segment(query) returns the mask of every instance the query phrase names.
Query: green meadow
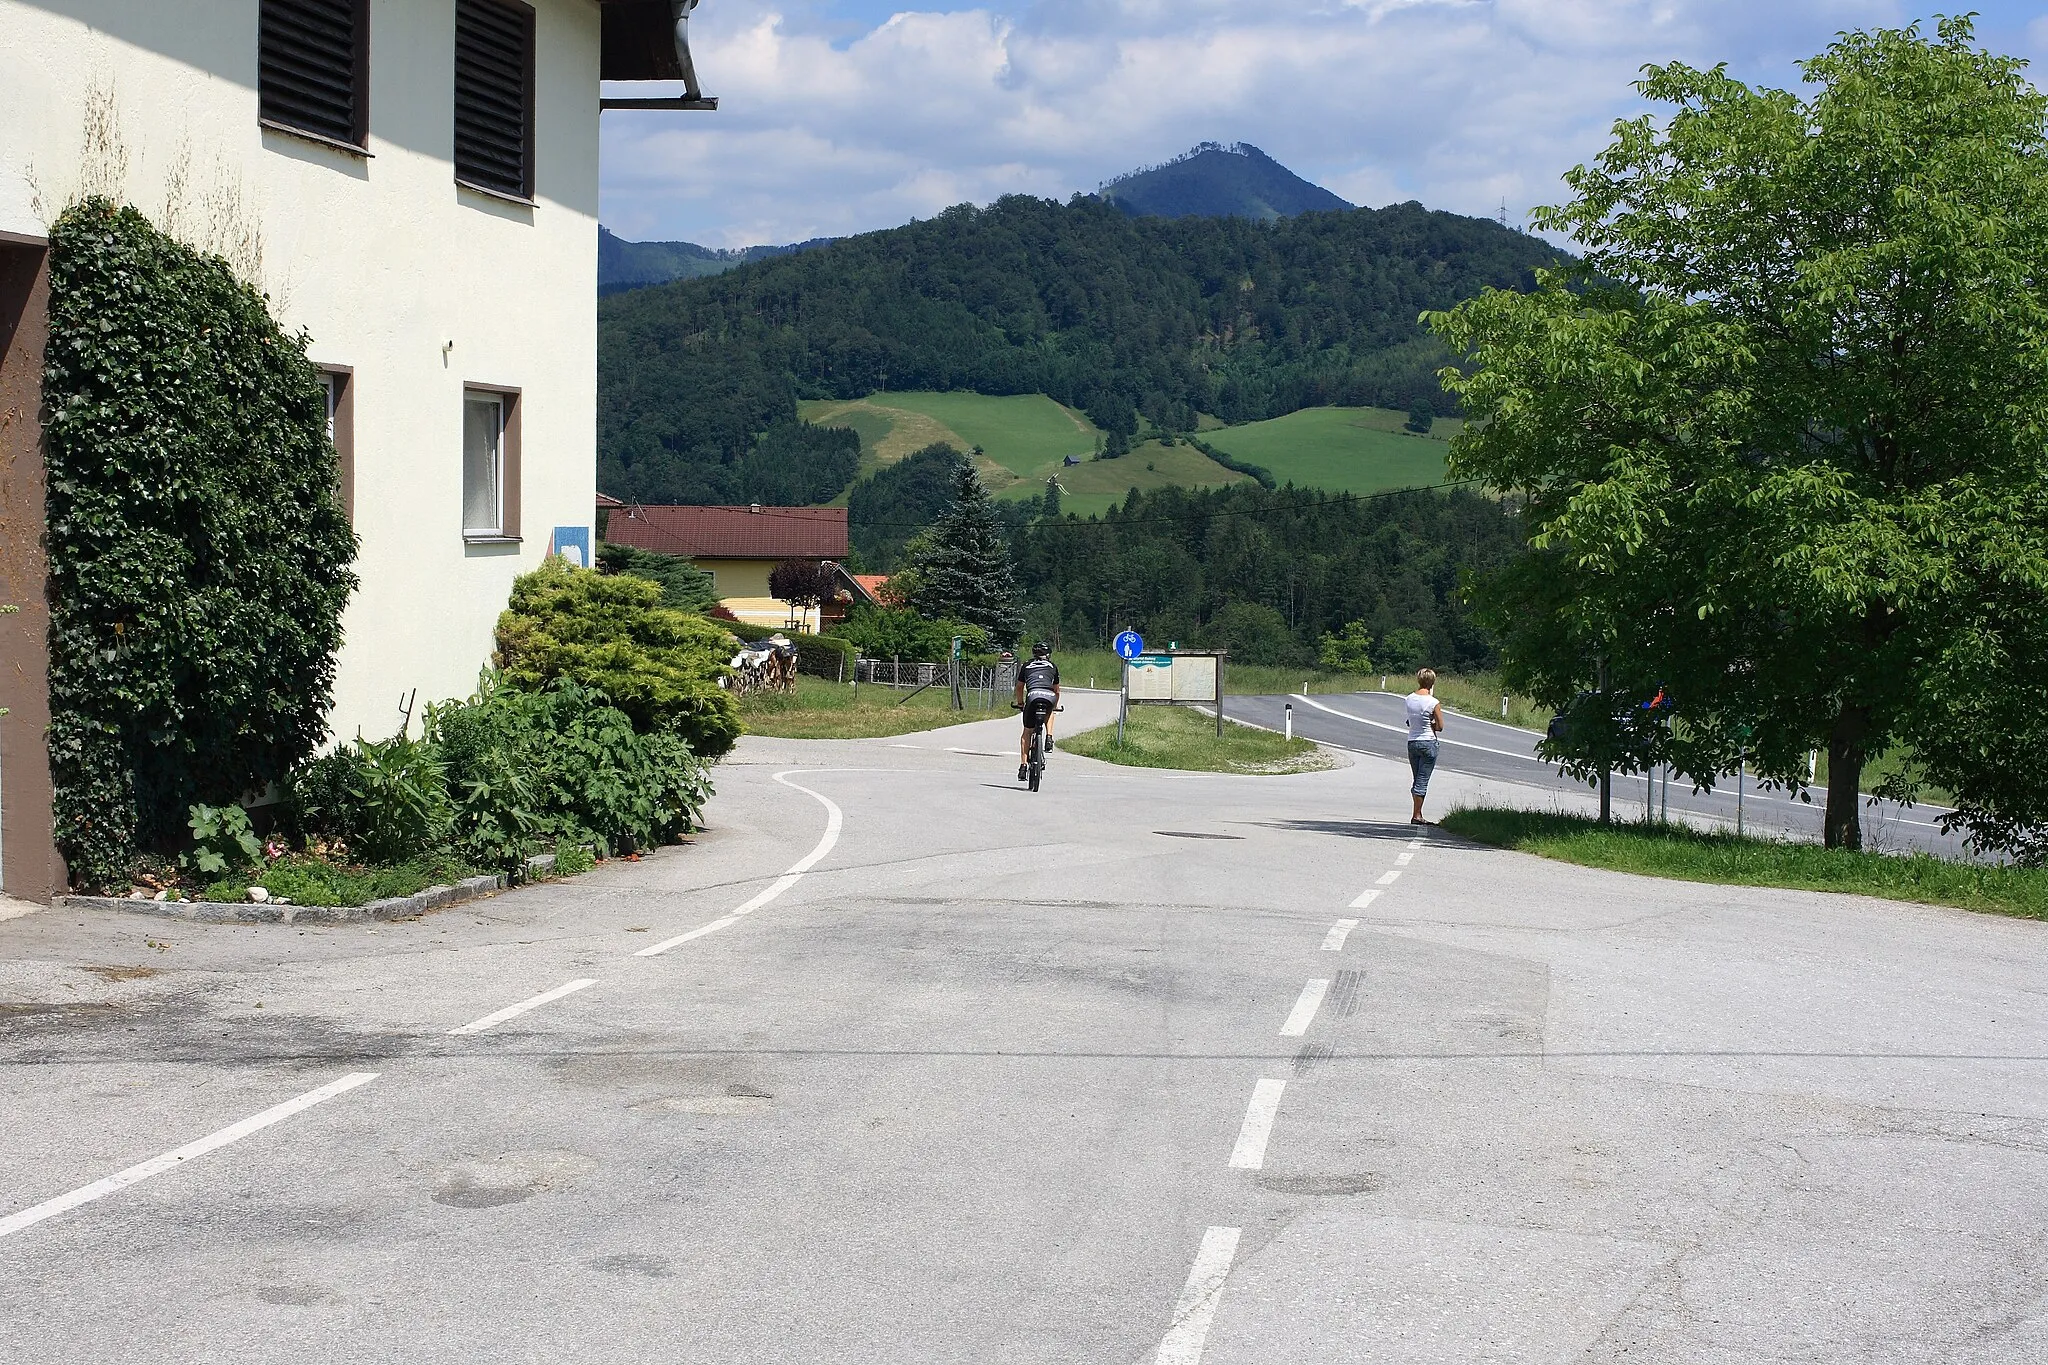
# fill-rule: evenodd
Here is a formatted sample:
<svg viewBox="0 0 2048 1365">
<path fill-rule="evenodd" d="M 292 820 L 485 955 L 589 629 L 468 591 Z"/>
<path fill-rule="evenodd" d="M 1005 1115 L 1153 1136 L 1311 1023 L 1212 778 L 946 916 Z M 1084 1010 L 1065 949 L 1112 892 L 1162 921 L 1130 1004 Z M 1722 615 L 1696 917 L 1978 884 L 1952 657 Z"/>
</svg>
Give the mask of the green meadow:
<svg viewBox="0 0 2048 1365">
<path fill-rule="evenodd" d="M 1362 493 L 1443 483 L 1449 441 L 1463 425 L 1454 419 L 1439 419 L 1428 438 L 1402 431 L 1407 415 L 1385 409 L 1325 407 L 1306 409 L 1271 420 L 1202 432 L 1202 439 L 1217 450 L 1269 470 L 1280 484 Z"/>
</svg>

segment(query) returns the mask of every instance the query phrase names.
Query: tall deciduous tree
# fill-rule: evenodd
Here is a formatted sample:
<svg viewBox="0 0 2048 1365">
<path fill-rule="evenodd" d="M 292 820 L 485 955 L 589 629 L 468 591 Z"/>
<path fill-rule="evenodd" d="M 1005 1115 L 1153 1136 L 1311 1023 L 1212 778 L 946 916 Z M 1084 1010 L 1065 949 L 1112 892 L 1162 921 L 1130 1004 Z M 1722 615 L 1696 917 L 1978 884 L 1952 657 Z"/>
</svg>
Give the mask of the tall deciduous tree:
<svg viewBox="0 0 2048 1365">
<path fill-rule="evenodd" d="M 962 462 L 954 473 L 954 504 L 938 523 L 908 546 L 909 605 L 929 619 L 953 619 L 981 627 L 998 646 L 1017 641 L 1023 618 L 1010 551 L 986 490 L 971 464 Z"/>
<path fill-rule="evenodd" d="M 2038 671 L 2043 661 L 1973 646 L 2019 603 L 2039 603 L 2048 589 L 2048 171 L 2043 102 L 2016 62 L 1976 47 L 1969 19 L 1948 19 L 1931 39 L 1915 28 L 1847 34 L 1803 67 L 1810 95 L 1746 87 L 1718 69 L 1650 68 L 1639 90 L 1672 112 L 1618 124 L 1606 153 L 1567 177 L 1576 198 L 1536 219 L 1584 247 L 1580 267 L 1543 276 L 1533 294 L 1490 293 L 1429 321 L 1469 362 L 1445 378 L 1474 418 L 1453 447 L 1454 470 L 1525 498 L 1530 553 L 1479 588 L 1483 615 L 1502 633 L 1510 681 L 1553 704 L 1568 705 L 1604 666 L 1608 693 L 1576 705 L 1565 758 L 1626 767 L 1664 758 L 1704 783 L 1744 752 L 1760 774 L 1802 788 L 1810 746 L 1830 754 L 1825 842 L 1859 848 L 1858 784 L 1867 757 L 1929 724 L 1930 696 L 1967 697 L 1996 679 L 1955 675 L 1958 659 Z M 1613 719 L 1667 684 L 1682 720 L 1668 732 Z M 1952 705 L 1945 725 L 1978 723 Z"/>
</svg>

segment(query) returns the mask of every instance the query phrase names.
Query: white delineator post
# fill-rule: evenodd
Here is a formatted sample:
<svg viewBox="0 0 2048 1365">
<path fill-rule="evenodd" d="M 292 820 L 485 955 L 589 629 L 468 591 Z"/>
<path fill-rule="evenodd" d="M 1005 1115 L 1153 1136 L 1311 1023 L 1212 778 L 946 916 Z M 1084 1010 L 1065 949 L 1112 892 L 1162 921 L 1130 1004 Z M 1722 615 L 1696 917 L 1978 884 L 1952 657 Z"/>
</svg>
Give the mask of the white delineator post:
<svg viewBox="0 0 2048 1365">
<path fill-rule="evenodd" d="M 1292 704 L 1287 702 L 1284 706 L 1284 737 L 1291 742 L 1293 735 L 1293 723 L 1294 717 Z"/>
</svg>

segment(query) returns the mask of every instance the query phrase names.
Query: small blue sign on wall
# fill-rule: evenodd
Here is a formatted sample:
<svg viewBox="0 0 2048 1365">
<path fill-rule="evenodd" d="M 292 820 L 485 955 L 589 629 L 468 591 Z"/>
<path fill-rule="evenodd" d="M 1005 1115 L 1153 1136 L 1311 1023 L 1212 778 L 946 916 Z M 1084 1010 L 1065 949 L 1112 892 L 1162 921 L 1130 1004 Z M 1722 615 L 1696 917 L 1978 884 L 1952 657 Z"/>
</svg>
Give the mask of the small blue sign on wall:
<svg viewBox="0 0 2048 1365">
<path fill-rule="evenodd" d="M 1116 653 L 1125 660 L 1132 660 L 1145 652 L 1142 637 L 1135 632 L 1127 630 L 1120 633 L 1115 639 L 1114 646 Z"/>
<path fill-rule="evenodd" d="M 552 534 L 550 553 L 560 556 L 576 567 L 591 568 L 590 528 L 582 526 L 556 526 Z"/>
</svg>

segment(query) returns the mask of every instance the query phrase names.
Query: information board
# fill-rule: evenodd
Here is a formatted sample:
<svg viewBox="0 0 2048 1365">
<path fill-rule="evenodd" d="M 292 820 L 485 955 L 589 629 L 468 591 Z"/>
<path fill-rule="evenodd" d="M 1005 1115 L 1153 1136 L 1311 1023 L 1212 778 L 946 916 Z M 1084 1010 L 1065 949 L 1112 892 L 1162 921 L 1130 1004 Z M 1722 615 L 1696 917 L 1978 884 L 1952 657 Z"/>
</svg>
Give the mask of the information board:
<svg viewBox="0 0 2048 1365">
<path fill-rule="evenodd" d="M 1217 697 L 1217 657 L 1213 655 L 1182 655 L 1173 657 L 1169 675 L 1171 701 L 1213 703 Z"/>
<path fill-rule="evenodd" d="M 1165 655 L 1143 655 L 1127 660 L 1126 675 L 1127 696 L 1131 702 L 1151 701 L 1168 702 L 1174 700 L 1174 688 L 1175 658 Z"/>
</svg>

